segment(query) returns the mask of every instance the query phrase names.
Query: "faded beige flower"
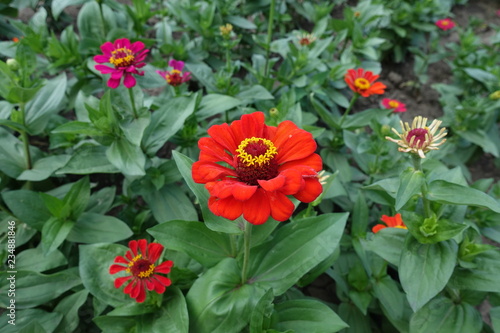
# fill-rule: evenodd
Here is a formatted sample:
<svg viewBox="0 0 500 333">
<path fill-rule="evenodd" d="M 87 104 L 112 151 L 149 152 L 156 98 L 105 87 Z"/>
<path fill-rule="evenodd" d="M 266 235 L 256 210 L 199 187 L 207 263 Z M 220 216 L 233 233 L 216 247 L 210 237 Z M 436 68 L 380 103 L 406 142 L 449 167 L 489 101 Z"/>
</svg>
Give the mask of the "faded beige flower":
<svg viewBox="0 0 500 333">
<path fill-rule="evenodd" d="M 299 39 L 299 44 L 303 46 L 306 46 L 312 44 L 317 38 L 313 35 L 315 34 L 304 33 L 296 37 Z"/>
<path fill-rule="evenodd" d="M 399 145 L 398 151 L 403 152 L 409 152 L 414 154 L 418 154 L 421 158 L 425 158 L 425 154 L 431 150 L 439 150 L 438 146 L 442 145 L 447 140 L 443 138 L 447 135 L 446 128 L 442 128 L 438 133 L 438 129 L 442 121 L 438 120 L 434 120 L 427 128 L 427 118 L 423 118 L 421 115 L 414 118 L 414 119 L 410 128 L 408 121 L 407 123 L 400 122 L 403 133 L 400 134 L 396 129 L 392 128 L 392 130 L 400 139 L 394 139 L 390 137 L 386 136 L 386 139 Z"/>
</svg>

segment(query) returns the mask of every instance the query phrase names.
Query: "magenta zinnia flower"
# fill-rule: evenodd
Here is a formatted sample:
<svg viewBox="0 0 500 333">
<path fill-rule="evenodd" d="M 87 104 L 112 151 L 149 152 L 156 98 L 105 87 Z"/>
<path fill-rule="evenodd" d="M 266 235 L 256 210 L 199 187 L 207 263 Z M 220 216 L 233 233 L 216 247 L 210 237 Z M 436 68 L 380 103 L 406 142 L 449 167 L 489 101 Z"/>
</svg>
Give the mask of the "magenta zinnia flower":
<svg viewBox="0 0 500 333">
<path fill-rule="evenodd" d="M 178 61 L 173 59 L 169 61 L 169 66 L 173 68 L 171 71 L 155 71 L 160 75 L 166 80 L 169 85 L 174 86 L 178 86 L 185 82 L 189 81 L 191 78 L 191 72 L 186 72 L 182 73 L 182 68 L 183 70 L 185 63 L 182 61 Z"/>
<path fill-rule="evenodd" d="M 115 258 L 114 264 L 110 266 L 110 274 L 113 274 L 124 271 L 130 275 L 128 276 L 116 278 L 114 285 L 119 289 L 125 282 L 130 281 L 124 289 L 124 293 L 129 295 L 139 303 L 145 302 L 146 294 L 145 288 L 151 291 L 154 289 L 157 293 L 162 294 L 171 283 L 170 279 L 157 273 L 168 274 L 173 265 L 173 261 L 165 261 L 156 267 L 154 264 L 159 258 L 164 248 L 161 244 L 155 243 L 150 243 L 149 246 L 144 238 L 137 241 L 133 240 L 129 242 L 129 246 L 130 250 L 126 252 L 125 257 L 119 256 Z"/>
<path fill-rule="evenodd" d="M 102 74 L 111 74 L 111 76 L 107 83 L 109 87 L 114 89 L 118 87 L 121 81 L 121 79 L 124 75 L 124 82 L 125 87 L 130 88 L 134 87 L 136 83 L 136 79 L 131 74 L 141 75 L 140 76 L 144 75 L 144 71 L 138 71 L 137 68 L 141 68 L 146 65 L 143 61 L 149 51 L 142 42 L 138 41 L 131 44 L 129 39 L 125 38 L 115 40 L 114 43 L 108 42 L 101 45 L 101 49 L 104 54 L 94 56 L 94 60 L 98 63 L 111 63 L 115 68 L 103 65 L 96 65 L 95 69 L 99 70 Z"/>
<path fill-rule="evenodd" d="M 406 106 L 405 104 L 399 101 L 394 99 L 393 99 L 386 98 L 382 99 L 382 105 L 387 109 L 393 109 L 393 112 L 403 112 L 407 111 Z"/>
<path fill-rule="evenodd" d="M 449 30 L 454 28 L 456 23 L 449 18 L 445 18 L 447 19 L 442 19 L 437 21 L 435 24 L 442 30 Z"/>
</svg>

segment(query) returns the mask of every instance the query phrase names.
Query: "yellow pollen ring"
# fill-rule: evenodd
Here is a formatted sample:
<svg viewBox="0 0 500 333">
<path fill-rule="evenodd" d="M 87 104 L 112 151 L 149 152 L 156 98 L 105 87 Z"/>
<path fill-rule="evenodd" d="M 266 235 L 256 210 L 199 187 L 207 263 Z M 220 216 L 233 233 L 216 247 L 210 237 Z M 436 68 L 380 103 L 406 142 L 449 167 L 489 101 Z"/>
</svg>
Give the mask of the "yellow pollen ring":
<svg viewBox="0 0 500 333">
<path fill-rule="evenodd" d="M 172 70 L 168 73 L 167 72 L 166 79 L 168 83 L 171 83 L 172 79 L 172 76 L 176 74 L 179 74 L 179 76 L 182 72 L 178 70 L 174 70 L 176 69 Z"/>
<path fill-rule="evenodd" d="M 357 78 L 354 82 L 354 86 L 362 90 L 366 90 L 366 89 L 370 88 L 371 84 L 370 83 L 367 79 L 363 78 Z"/>
<path fill-rule="evenodd" d="M 133 55 L 131 50 L 126 48 L 120 48 L 113 51 L 112 52 L 112 57 L 109 58 L 109 62 L 117 67 L 119 67 L 123 65 L 124 64 L 128 64 L 134 61 L 135 59 L 134 55 Z M 123 53 L 127 55 L 123 57 L 117 57 L 115 56 L 119 53 Z"/>
<path fill-rule="evenodd" d="M 261 166 L 268 163 L 274 158 L 274 156 L 278 154 L 277 149 L 271 141 L 266 139 L 253 137 L 252 138 L 248 138 L 242 141 L 236 150 L 236 151 L 241 162 L 247 166 L 251 166 L 256 165 Z M 267 146 L 266 153 L 255 156 L 246 152 L 245 149 L 250 143 L 261 143 Z"/>
<path fill-rule="evenodd" d="M 400 104 L 396 101 L 392 100 L 388 103 L 391 108 L 397 108 L 399 105 Z"/>
<path fill-rule="evenodd" d="M 152 264 L 148 267 L 150 268 L 146 271 L 140 272 L 138 275 L 139 278 L 146 278 L 152 275 L 153 275 L 154 270 L 156 265 Z"/>
</svg>

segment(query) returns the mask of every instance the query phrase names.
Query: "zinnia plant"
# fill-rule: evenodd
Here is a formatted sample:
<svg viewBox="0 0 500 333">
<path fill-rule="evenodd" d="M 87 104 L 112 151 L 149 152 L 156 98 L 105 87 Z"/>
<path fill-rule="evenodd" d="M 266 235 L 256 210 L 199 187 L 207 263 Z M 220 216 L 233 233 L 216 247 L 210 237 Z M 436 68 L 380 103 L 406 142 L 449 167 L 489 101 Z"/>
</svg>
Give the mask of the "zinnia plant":
<svg viewBox="0 0 500 333">
<path fill-rule="evenodd" d="M 405 112 L 407 111 L 406 106 L 405 104 L 399 101 L 394 99 L 385 98 L 383 99 L 382 100 L 382 104 L 384 108 L 389 109 L 393 109 L 393 112 Z"/>
<path fill-rule="evenodd" d="M 437 147 L 441 145 L 447 140 L 443 138 L 447 135 L 446 128 L 442 128 L 438 133 L 439 126 L 443 122 L 439 120 L 434 120 L 427 128 L 427 119 L 420 116 L 416 116 L 413 121 L 411 127 L 409 126 L 408 122 L 404 123 L 400 122 L 402 130 L 401 134 L 393 128 L 391 129 L 400 139 L 394 139 L 390 137 L 386 137 L 386 139 L 396 143 L 400 146 L 398 150 L 402 152 L 409 152 L 414 154 L 418 154 L 421 158 L 425 158 L 425 154 L 431 150 L 435 150 L 440 149 Z"/>
<path fill-rule="evenodd" d="M 435 22 L 436 26 L 440 28 L 442 30 L 449 30 L 454 28 L 456 24 L 454 24 L 456 23 L 449 18 L 445 18 L 447 19 L 442 19 Z"/>
<path fill-rule="evenodd" d="M 169 85 L 176 87 L 190 80 L 191 78 L 191 72 L 182 72 L 185 64 L 183 61 L 178 61 L 173 59 L 169 61 L 169 66 L 173 68 L 171 71 L 155 71 L 166 80 Z"/>
<path fill-rule="evenodd" d="M 295 206 L 287 196 L 291 195 L 303 202 L 309 203 L 316 199 L 323 190 L 318 178 L 318 173 L 322 168 L 322 158 L 315 153 L 317 146 L 311 134 L 299 128 L 292 121 L 285 121 L 275 127 L 264 124 L 264 115 L 261 111 L 247 115 L 243 115 L 241 119 L 229 124 L 215 125 L 208 129 L 209 136 L 199 140 L 200 159 L 192 165 L 192 175 L 195 182 L 204 184 L 210 194 L 209 207 L 214 214 L 232 220 L 242 215 L 251 224 L 263 224 L 270 216 L 279 221 L 284 221 L 290 218 L 294 210 Z"/>
<path fill-rule="evenodd" d="M 344 77 L 345 81 L 351 90 L 360 95 L 364 97 L 368 97 L 374 94 L 384 94 L 386 87 L 382 82 L 375 82 L 380 76 L 374 74 L 370 71 L 366 71 L 362 68 L 356 69 L 349 69 Z"/>
<path fill-rule="evenodd" d="M 113 274 L 124 271 L 130 275 L 123 277 L 117 277 L 114 284 L 116 288 L 120 288 L 124 283 L 128 281 L 127 285 L 123 290 L 125 294 L 128 294 L 139 303 L 145 302 L 146 294 L 146 289 L 150 291 L 154 291 L 160 294 L 164 293 L 166 289 L 171 283 L 170 279 L 159 274 L 169 274 L 173 265 L 173 261 L 165 261 L 157 266 L 155 264 L 164 249 L 163 245 L 156 243 L 149 243 L 144 239 L 137 240 L 133 240 L 129 242 L 129 246 L 130 250 L 126 252 L 125 257 L 121 256 L 117 256 L 114 261 L 114 264 L 110 266 L 110 274 Z"/>
<path fill-rule="evenodd" d="M 97 65 L 94 67 L 103 74 L 112 74 L 107 82 L 108 87 L 115 89 L 119 86 L 122 78 L 124 78 L 123 83 L 127 88 L 133 88 L 136 84 L 136 80 L 132 74 L 143 76 L 144 75 L 143 71 L 136 70 L 145 66 L 144 60 L 149 50 L 145 49 L 145 44 L 139 41 L 132 43 L 126 38 L 115 40 L 113 43 L 109 42 L 104 43 L 101 47 L 103 54 L 94 56 L 94 61 L 101 64 L 104 63 L 111 63 L 115 67 L 111 67 L 104 65 Z"/>
<path fill-rule="evenodd" d="M 382 215 L 381 220 L 381 221 L 385 223 L 386 224 L 378 224 L 373 227 L 372 230 L 373 233 L 376 233 L 383 229 L 388 228 L 394 228 L 407 229 L 407 228 L 403 221 L 400 213 L 399 213 L 394 216 L 392 216 Z"/>
</svg>

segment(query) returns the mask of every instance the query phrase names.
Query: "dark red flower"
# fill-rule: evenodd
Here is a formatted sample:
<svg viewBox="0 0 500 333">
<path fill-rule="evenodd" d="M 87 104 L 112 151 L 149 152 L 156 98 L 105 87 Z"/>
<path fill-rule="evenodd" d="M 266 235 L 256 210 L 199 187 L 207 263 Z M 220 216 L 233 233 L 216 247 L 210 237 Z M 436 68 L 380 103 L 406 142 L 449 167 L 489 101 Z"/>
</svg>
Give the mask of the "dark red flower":
<svg viewBox="0 0 500 333">
<path fill-rule="evenodd" d="M 190 80 L 191 78 L 191 72 L 182 72 L 185 64 L 183 61 L 178 61 L 174 59 L 169 61 L 169 66 L 173 68 L 171 71 L 155 71 L 166 80 L 169 85 L 174 86 L 178 86 Z"/>
<path fill-rule="evenodd" d="M 200 139 L 198 145 L 201 151 L 199 160 L 193 164 L 192 175 L 195 182 L 204 184 L 210 195 L 208 206 L 214 214 L 232 220 L 242 215 L 251 224 L 263 224 L 270 216 L 279 221 L 284 221 L 290 218 L 294 210 L 295 206 L 287 196 L 292 195 L 297 199 L 306 203 L 314 201 L 322 191 L 317 172 L 322 169 L 322 159 L 315 151 L 317 146 L 311 134 L 299 128 L 292 121 L 285 121 L 276 126 L 266 126 L 263 112 L 255 112 L 248 115 L 243 115 L 240 119 L 229 124 L 215 125 L 208 129 L 209 137 Z"/>
<path fill-rule="evenodd" d="M 364 97 L 368 97 L 374 94 L 384 94 L 386 86 L 380 82 L 375 82 L 379 77 L 379 75 L 375 75 L 370 71 L 365 72 L 363 68 L 356 69 L 358 70 L 350 69 L 348 70 L 344 78 L 350 89 Z"/>
<path fill-rule="evenodd" d="M 125 87 L 130 88 L 134 87 L 136 83 L 136 79 L 131 75 L 133 74 L 142 76 L 145 73 L 142 71 L 138 71 L 137 68 L 141 68 L 145 66 L 144 60 L 149 50 L 144 48 L 145 46 L 143 42 L 138 41 L 131 44 L 129 39 L 124 38 L 115 40 L 114 43 L 108 42 L 101 45 L 101 49 L 104 54 L 94 56 L 94 60 L 98 63 L 110 63 L 114 65 L 114 68 L 103 65 L 97 65 L 94 67 L 102 73 L 100 74 L 111 74 L 110 78 L 107 83 L 108 87 L 113 88 L 113 89 L 118 87 L 124 75 L 124 82 Z"/>
<path fill-rule="evenodd" d="M 394 216 L 393 217 L 385 215 L 383 215 L 381 219 L 385 224 L 379 224 L 375 225 L 372 229 L 372 232 L 376 233 L 382 229 L 389 227 L 394 228 L 408 229 L 402 220 L 401 214 L 399 214 L 399 213 Z"/>
<path fill-rule="evenodd" d="M 144 238 L 137 241 L 133 240 L 129 242 L 129 246 L 130 250 L 126 252 L 125 257 L 117 256 L 114 261 L 114 264 L 110 266 L 110 274 L 114 274 L 123 271 L 129 274 L 128 276 L 116 278 L 114 285 L 119 289 L 125 282 L 130 281 L 123 291 L 140 303 L 144 302 L 146 295 L 146 288 L 150 291 L 154 290 L 161 295 L 171 283 L 170 279 L 157 273 L 168 274 L 173 265 L 173 261 L 165 261 L 156 267 L 155 263 L 159 258 L 164 248 L 161 244 L 155 243 L 148 244 Z"/>
</svg>

